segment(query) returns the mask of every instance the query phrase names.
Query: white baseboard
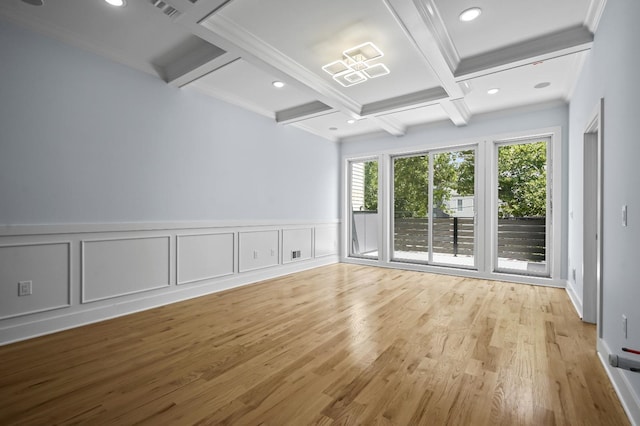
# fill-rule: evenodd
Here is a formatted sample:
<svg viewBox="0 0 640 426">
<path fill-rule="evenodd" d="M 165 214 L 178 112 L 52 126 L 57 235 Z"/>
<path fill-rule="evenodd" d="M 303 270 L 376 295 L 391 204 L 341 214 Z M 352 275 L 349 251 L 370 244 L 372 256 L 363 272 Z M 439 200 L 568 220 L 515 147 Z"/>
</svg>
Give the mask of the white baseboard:
<svg viewBox="0 0 640 426">
<path fill-rule="evenodd" d="M 583 318 L 583 309 L 582 300 L 579 296 L 575 289 L 572 282 L 567 281 L 566 286 L 566 291 L 576 311 L 580 318 Z"/>
<path fill-rule="evenodd" d="M 335 255 L 308 260 L 245 273 L 185 286 L 174 287 L 171 291 L 160 294 L 148 293 L 140 293 L 139 297 L 131 298 L 104 306 L 94 307 L 73 312 L 65 310 L 54 311 L 56 314 L 28 322 L 18 324 L 0 329 L 0 345 L 7 344 L 73 328 L 146 310 L 206 295 L 290 274 L 331 264 L 337 263 L 340 259 Z"/>
<path fill-rule="evenodd" d="M 627 378 L 623 370 L 614 367 L 609 364 L 608 357 L 611 352 L 607 345 L 602 339 L 598 338 L 597 347 L 598 355 L 628 417 L 632 425 L 636 426 L 640 425 L 640 396 L 634 390 Z M 628 373 L 631 374 L 638 374 L 636 373 Z"/>
</svg>

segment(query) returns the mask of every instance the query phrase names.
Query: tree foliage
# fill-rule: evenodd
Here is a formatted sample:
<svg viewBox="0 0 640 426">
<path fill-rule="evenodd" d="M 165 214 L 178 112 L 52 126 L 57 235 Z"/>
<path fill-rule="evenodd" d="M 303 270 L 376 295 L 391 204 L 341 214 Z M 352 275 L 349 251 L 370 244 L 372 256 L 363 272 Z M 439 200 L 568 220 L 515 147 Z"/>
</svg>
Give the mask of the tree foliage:
<svg viewBox="0 0 640 426">
<path fill-rule="evenodd" d="M 394 207 L 396 216 L 411 217 L 426 217 L 428 212 L 429 170 L 429 156 L 421 156 L 398 158 L 394 161 Z M 438 153 L 433 156 L 433 187 L 433 200 L 435 208 L 444 213 L 450 213 L 448 203 L 452 194 L 465 195 L 473 195 L 474 189 L 475 158 L 473 150 Z"/>
<path fill-rule="evenodd" d="M 546 216 L 547 180 L 547 161 L 546 142 L 540 142 L 500 146 L 498 153 L 498 197 L 500 201 L 499 208 L 499 217 L 519 217 Z"/>
<path fill-rule="evenodd" d="M 365 210 L 370 211 L 377 211 L 378 205 L 378 161 L 369 161 L 365 163 L 364 174 L 364 188 Z"/>
<path fill-rule="evenodd" d="M 531 143 L 500 146 L 498 153 L 498 175 L 499 217 L 510 217 L 544 216 L 546 212 L 546 142 Z M 469 196 L 475 193 L 475 150 L 466 150 L 437 153 L 433 155 L 433 202 L 435 210 L 449 214 L 449 201 L 452 195 Z M 394 158 L 393 168 L 394 174 L 394 210 L 396 217 L 426 217 L 428 212 L 429 180 L 429 155 Z M 365 210 L 376 211 L 378 207 L 378 161 L 365 162 L 364 177 L 365 185 L 364 190 Z"/>
</svg>

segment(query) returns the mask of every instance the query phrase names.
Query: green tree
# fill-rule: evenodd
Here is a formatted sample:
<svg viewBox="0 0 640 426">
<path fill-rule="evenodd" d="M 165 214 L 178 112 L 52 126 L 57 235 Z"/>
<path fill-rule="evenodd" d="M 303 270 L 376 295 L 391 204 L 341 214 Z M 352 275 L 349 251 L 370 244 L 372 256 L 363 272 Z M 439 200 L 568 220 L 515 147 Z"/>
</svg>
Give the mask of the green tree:
<svg viewBox="0 0 640 426">
<path fill-rule="evenodd" d="M 365 210 L 370 211 L 377 211 L 378 205 L 378 161 L 369 161 L 365 163 L 364 174 L 364 190 Z"/>
<path fill-rule="evenodd" d="M 499 147 L 498 156 L 498 196 L 500 201 L 498 217 L 517 217 L 546 216 L 546 210 L 547 160 L 546 141 L 532 143 L 509 145 Z"/>
<path fill-rule="evenodd" d="M 465 196 L 475 195 L 475 150 L 457 151 L 457 167 L 458 177 L 455 188 L 458 195 Z"/>
<path fill-rule="evenodd" d="M 397 158 L 394 162 L 394 200 L 395 216 L 400 217 L 425 217 L 428 211 L 429 171 L 429 155 Z M 433 194 L 433 201 L 436 208 L 444 212 L 449 212 L 448 203 L 453 193 L 464 195 L 472 195 L 474 191 L 474 180 L 475 160 L 473 150 L 438 153 L 433 156 L 433 183 L 434 187 Z"/>
<path fill-rule="evenodd" d="M 411 157 L 396 158 L 394 162 L 394 207 L 396 217 L 425 217 L 427 212 L 428 205 L 428 184 L 429 156 L 415 156 Z"/>
</svg>

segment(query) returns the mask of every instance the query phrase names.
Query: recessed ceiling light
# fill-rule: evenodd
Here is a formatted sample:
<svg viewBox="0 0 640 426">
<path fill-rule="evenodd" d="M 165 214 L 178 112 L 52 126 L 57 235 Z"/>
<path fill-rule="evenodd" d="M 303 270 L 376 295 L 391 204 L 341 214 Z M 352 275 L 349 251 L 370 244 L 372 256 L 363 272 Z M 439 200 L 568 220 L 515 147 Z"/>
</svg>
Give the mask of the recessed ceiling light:
<svg viewBox="0 0 640 426">
<path fill-rule="evenodd" d="M 350 119 L 346 121 L 348 122 L 346 123 L 351 124 L 353 124 L 357 121 L 354 119 Z"/>
<path fill-rule="evenodd" d="M 272 85 L 277 88 L 281 88 L 285 86 L 285 84 L 283 82 L 279 81 L 274 81 L 273 83 L 272 81 Z"/>
<path fill-rule="evenodd" d="M 539 89 L 545 88 L 550 86 L 552 84 L 549 82 L 542 82 L 535 85 L 534 88 Z"/>
<path fill-rule="evenodd" d="M 339 129 L 336 127 L 330 127 L 329 130 L 332 131 L 336 131 Z"/>
<path fill-rule="evenodd" d="M 498 88 L 492 88 L 487 91 L 487 92 L 489 95 L 493 95 L 498 93 L 501 90 Z"/>
<path fill-rule="evenodd" d="M 460 21 L 467 22 L 472 21 L 479 17 L 482 12 L 482 11 L 479 7 L 474 7 L 464 10 L 459 16 Z"/>
<path fill-rule="evenodd" d="M 33 6 L 42 6 L 44 3 L 44 1 L 42 0 L 22 0 L 22 2 Z"/>
<path fill-rule="evenodd" d="M 125 1 L 123 0 L 104 0 L 109 4 L 113 6 L 120 7 L 121 7 L 125 5 Z"/>
</svg>

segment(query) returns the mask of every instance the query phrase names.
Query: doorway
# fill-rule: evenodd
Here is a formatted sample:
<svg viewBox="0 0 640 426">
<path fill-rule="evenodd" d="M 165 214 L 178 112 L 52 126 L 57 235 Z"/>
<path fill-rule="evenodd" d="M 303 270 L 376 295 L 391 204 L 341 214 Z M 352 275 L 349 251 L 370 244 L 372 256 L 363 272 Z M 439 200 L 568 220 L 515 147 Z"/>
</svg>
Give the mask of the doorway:
<svg viewBox="0 0 640 426">
<path fill-rule="evenodd" d="M 602 230 L 602 197 L 603 175 L 602 162 L 603 146 L 603 127 L 604 99 L 601 99 L 584 132 L 583 169 L 583 321 L 597 324 L 598 337 L 602 337 Z"/>
</svg>

